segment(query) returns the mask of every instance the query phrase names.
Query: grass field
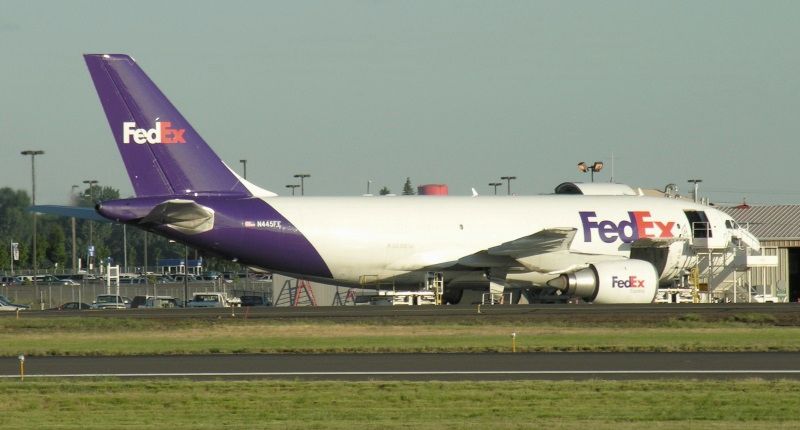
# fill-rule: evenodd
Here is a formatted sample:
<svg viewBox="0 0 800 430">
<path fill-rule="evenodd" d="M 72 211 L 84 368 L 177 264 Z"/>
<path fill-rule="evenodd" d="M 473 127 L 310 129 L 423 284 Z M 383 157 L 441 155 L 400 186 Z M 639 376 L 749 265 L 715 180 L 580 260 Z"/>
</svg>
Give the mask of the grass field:
<svg viewBox="0 0 800 430">
<path fill-rule="evenodd" d="M 0 356 L 33 355 L 103 355 L 245 353 L 431 352 L 475 352 L 508 351 L 511 347 L 511 332 L 517 333 L 516 348 L 520 351 L 800 351 L 800 326 L 778 326 L 760 317 L 739 316 L 726 321 L 710 322 L 696 321 L 689 317 L 654 325 L 618 324 L 553 324 L 521 321 L 492 324 L 457 324 L 453 323 L 407 324 L 382 321 L 360 322 L 253 320 L 230 319 L 210 320 L 150 320 L 115 318 L 45 318 L 0 319 Z"/>
<path fill-rule="evenodd" d="M 0 391 L 3 395 L 0 411 L 3 428 L 134 428 L 205 429 L 230 428 L 331 429 L 378 428 L 382 429 L 487 428 L 509 429 L 534 428 L 632 429 L 637 428 L 660 429 L 696 428 L 711 429 L 768 429 L 800 427 L 800 383 L 788 381 L 593 381 L 571 382 L 546 381 L 486 382 L 315 382 L 281 381 L 195 381 L 88 380 L 37 381 L 0 381 Z"/>
</svg>

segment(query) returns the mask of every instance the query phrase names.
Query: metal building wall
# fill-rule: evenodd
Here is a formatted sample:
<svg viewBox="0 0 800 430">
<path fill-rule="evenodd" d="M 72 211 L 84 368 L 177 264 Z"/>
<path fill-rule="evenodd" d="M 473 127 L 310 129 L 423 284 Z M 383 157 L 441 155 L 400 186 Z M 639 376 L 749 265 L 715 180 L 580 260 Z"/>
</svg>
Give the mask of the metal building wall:
<svg viewBox="0 0 800 430">
<path fill-rule="evenodd" d="M 778 291 L 779 285 L 783 288 L 788 287 L 789 271 L 788 252 L 788 248 L 782 247 L 767 246 L 763 248 L 763 255 L 778 255 L 778 268 L 760 267 L 754 267 L 750 269 L 749 279 L 752 286 L 759 286 L 755 294 L 762 294 L 761 285 L 766 285 L 768 295 L 772 292 L 776 294 L 787 294 L 789 291 Z"/>
</svg>

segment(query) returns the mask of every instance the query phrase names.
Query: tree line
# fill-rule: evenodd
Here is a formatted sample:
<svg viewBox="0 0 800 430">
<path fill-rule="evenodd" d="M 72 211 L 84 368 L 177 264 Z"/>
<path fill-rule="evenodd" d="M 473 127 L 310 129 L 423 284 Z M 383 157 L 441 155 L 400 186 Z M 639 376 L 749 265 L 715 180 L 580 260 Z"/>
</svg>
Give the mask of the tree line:
<svg viewBox="0 0 800 430">
<path fill-rule="evenodd" d="M 0 272 L 9 273 L 12 267 L 12 242 L 18 243 L 19 260 L 13 262 L 14 271 L 27 271 L 33 268 L 32 242 L 33 228 L 32 213 L 27 211 L 32 201 L 27 191 L 0 187 Z M 40 214 L 37 217 L 37 267 L 42 271 L 68 271 L 72 269 L 72 218 Z M 86 267 L 90 234 L 90 221 L 95 251 L 95 264 L 108 261 L 109 256 L 113 264 L 122 266 L 124 261 L 124 232 L 121 224 L 75 219 L 76 257 L 82 260 L 82 267 Z M 157 260 L 168 258 L 184 258 L 184 247 L 155 234 L 147 233 L 147 260 L 149 268 L 157 265 Z M 145 232 L 137 228 L 127 228 L 127 271 L 134 271 L 144 266 L 145 242 Z M 95 201 L 119 199 L 119 191 L 111 187 L 95 187 L 85 189 L 83 193 L 73 195 L 73 206 L 93 207 Z M 237 270 L 240 265 L 222 260 L 203 257 L 206 269 L 225 270 Z M 197 252 L 190 249 L 190 258 L 194 258 Z"/>
</svg>

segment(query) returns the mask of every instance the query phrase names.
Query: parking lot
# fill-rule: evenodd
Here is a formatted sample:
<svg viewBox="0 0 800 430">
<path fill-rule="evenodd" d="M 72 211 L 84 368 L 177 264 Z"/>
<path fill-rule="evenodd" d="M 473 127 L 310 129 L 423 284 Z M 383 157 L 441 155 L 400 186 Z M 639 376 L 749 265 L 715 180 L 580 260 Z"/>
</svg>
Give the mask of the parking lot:
<svg viewBox="0 0 800 430">
<path fill-rule="evenodd" d="M 260 304 L 253 297 L 262 297 L 261 303 L 271 302 L 272 294 L 272 282 L 268 279 L 243 279 L 225 280 L 221 278 L 204 280 L 192 277 L 184 284 L 183 279 L 155 277 L 132 277 L 120 280 L 119 286 L 108 285 L 104 280 L 92 277 L 85 279 L 59 279 L 51 275 L 45 275 L 34 285 L 32 281 L 25 279 L 20 282 L 0 282 L 0 294 L 15 304 L 26 305 L 35 310 L 57 308 L 69 303 L 83 303 L 91 306 L 99 295 L 116 295 L 132 299 L 138 297 L 173 297 L 182 306 L 185 300 L 190 300 L 197 292 L 220 292 L 230 297 L 247 297 L 248 304 Z"/>
</svg>

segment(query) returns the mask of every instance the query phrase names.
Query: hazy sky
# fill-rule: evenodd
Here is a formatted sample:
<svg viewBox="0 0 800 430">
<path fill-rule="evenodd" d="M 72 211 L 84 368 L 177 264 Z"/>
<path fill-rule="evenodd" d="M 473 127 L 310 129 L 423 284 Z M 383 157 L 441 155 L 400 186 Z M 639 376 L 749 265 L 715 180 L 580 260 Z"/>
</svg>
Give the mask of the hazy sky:
<svg viewBox="0 0 800 430">
<path fill-rule="evenodd" d="M 611 153 L 615 154 L 614 181 L 658 189 L 675 182 L 688 195 L 688 178 L 702 178 L 701 193 L 718 202 L 800 203 L 800 145 L 800 1 L 340 1 L 225 2 L 1 1 L 0 6 L 0 185 L 30 190 L 30 159 L 18 154 L 22 149 L 43 149 L 47 154 L 37 158 L 37 203 L 65 203 L 71 186 L 92 178 L 130 195 L 132 189 L 84 63 L 81 53 L 130 53 L 225 162 L 241 172 L 240 158 L 248 159 L 248 180 L 284 195 L 294 173 L 311 173 L 305 187 L 308 195 L 357 195 L 365 192 L 368 179 L 399 193 L 407 175 L 414 184 L 448 183 L 451 194 L 492 193 L 486 184 L 508 174 L 520 178 L 511 184 L 516 194 L 547 193 L 563 181 L 589 181 L 574 168 L 578 161 L 606 161 L 606 169 L 596 175 L 598 181 L 610 180 Z"/>
</svg>

